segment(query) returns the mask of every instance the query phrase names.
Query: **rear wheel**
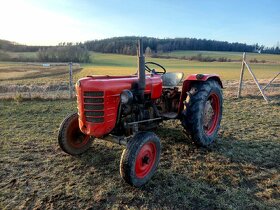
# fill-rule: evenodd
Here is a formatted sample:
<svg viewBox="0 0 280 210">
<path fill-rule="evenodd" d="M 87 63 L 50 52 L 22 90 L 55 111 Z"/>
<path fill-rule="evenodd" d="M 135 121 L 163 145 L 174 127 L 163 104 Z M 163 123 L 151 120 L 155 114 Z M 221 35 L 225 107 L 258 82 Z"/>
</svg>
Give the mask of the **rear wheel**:
<svg viewBox="0 0 280 210">
<path fill-rule="evenodd" d="M 133 186 L 139 187 L 145 184 L 154 174 L 156 170 L 159 163 L 161 150 L 160 140 L 154 133 L 150 132 L 140 132 L 134 136 L 132 140 L 128 142 L 127 148 L 123 151 L 120 164 L 120 173 L 122 178 L 129 184 Z"/>
<path fill-rule="evenodd" d="M 78 120 L 78 113 L 73 113 L 75 114 L 71 114 L 64 119 L 60 126 L 58 138 L 58 142 L 62 150 L 67 153 L 71 155 L 78 155 L 83 153 L 90 148 L 93 140 L 92 136 L 86 135 L 80 131 Z"/>
<path fill-rule="evenodd" d="M 196 90 L 196 94 L 187 97 L 187 108 L 183 111 L 182 118 L 182 123 L 187 133 L 191 135 L 193 141 L 198 145 L 203 146 L 207 146 L 213 143 L 217 135 L 219 129 L 222 116 L 222 106 L 223 100 L 221 88 L 217 81 L 211 80 L 205 82 L 201 82 L 194 84 L 192 88 Z"/>
</svg>

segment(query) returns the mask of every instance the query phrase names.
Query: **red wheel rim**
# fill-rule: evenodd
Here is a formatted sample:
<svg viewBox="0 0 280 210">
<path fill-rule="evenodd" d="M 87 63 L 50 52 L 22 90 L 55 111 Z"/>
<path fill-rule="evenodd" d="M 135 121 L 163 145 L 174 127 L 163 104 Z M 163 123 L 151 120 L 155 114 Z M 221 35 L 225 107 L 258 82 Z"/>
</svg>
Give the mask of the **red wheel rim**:
<svg viewBox="0 0 280 210">
<path fill-rule="evenodd" d="M 141 149 L 138 154 L 136 158 L 135 171 L 136 176 L 139 178 L 143 178 L 150 173 L 155 163 L 157 154 L 156 147 L 155 143 L 151 142 L 147 142 Z"/>
<path fill-rule="evenodd" d="M 211 93 L 206 103 L 204 110 L 203 124 L 204 132 L 209 136 L 213 134 L 218 124 L 220 113 L 220 103 L 219 96 L 215 93 Z"/>
<path fill-rule="evenodd" d="M 90 136 L 83 133 L 80 130 L 78 122 L 78 119 L 74 119 L 69 125 L 67 135 L 67 140 L 70 145 L 71 146 L 75 148 L 80 148 L 87 144 L 90 138 Z"/>
</svg>

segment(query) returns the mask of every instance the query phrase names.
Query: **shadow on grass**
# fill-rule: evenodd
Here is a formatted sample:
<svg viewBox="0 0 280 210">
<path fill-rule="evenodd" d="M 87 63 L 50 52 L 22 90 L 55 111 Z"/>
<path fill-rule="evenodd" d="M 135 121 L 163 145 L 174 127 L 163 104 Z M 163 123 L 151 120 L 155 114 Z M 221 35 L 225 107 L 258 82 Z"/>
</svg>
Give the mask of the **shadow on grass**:
<svg viewBox="0 0 280 210">
<path fill-rule="evenodd" d="M 274 207 L 274 201 L 277 197 L 276 192 L 276 186 L 272 183 L 271 187 L 265 186 L 265 182 L 273 176 L 274 172 L 268 171 L 279 166 L 275 161 L 278 155 L 278 151 L 267 148 L 269 144 L 265 142 L 253 141 L 251 142 L 241 141 L 229 136 L 225 137 L 221 136 L 215 144 L 208 149 L 195 146 L 179 128 L 162 128 L 156 132 L 162 140 L 162 153 L 159 168 L 152 179 L 144 186 L 140 188 L 135 188 L 131 187 L 121 180 L 119 173 L 119 162 L 121 151 L 120 146 L 114 147 L 101 145 L 93 146 L 89 152 L 79 158 L 87 165 L 95 168 L 103 178 L 97 180 L 101 180 L 108 185 L 102 184 L 104 193 L 103 197 L 89 203 L 91 207 L 98 208 L 115 205 L 119 207 L 126 205 L 137 208 L 174 208 L 178 209 L 187 208 L 194 209 L 233 208 L 257 208 Z M 272 194 L 265 194 L 265 188 L 271 189 Z M 264 197 L 267 200 L 273 200 L 272 204 L 268 202 L 264 202 Z M 280 146 L 277 142 L 275 149 Z M 97 184 L 93 180 L 92 184 Z M 261 194 L 258 198 L 258 193 Z"/>
<path fill-rule="evenodd" d="M 280 162 L 278 161 L 280 152 L 280 142 L 260 139 L 258 140 L 254 139 L 250 140 L 238 140 L 231 136 L 222 137 L 219 141 L 219 148 L 215 151 L 235 162 L 240 163 L 246 163 L 255 165 L 257 167 L 263 167 L 269 169 L 273 168 L 278 169 L 280 168 Z"/>
</svg>

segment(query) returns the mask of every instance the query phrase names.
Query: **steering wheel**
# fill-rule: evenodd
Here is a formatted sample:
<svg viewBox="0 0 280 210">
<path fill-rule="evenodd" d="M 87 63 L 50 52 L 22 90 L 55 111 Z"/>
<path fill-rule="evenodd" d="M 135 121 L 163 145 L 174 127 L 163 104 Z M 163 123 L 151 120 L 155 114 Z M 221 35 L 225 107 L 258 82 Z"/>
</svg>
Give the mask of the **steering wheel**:
<svg viewBox="0 0 280 210">
<path fill-rule="evenodd" d="M 166 73 L 166 69 L 161 65 L 157 63 L 153 62 L 146 62 L 145 65 L 145 70 L 149 72 L 150 73 L 158 74 L 162 74 L 162 75 Z M 161 68 L 163 70 L 161 71 L 157 71 L 154 69 L 149 68 L 149 66 L 147 65 L 152 64 L 157 66 Z"/>
</svg>

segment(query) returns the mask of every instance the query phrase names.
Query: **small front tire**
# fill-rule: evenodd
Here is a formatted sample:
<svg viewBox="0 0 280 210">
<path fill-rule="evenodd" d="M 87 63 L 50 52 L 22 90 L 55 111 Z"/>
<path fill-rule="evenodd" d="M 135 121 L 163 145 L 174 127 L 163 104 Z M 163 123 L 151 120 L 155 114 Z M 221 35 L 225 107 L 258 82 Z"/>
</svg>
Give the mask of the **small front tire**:
<svg viewBox="0 0 280 210">
<path fill-rule="evenodd" d="M 128 143 L 127 148 L 123 151 L 120 164 L 120 173 L 122 178 L 129 184 L 136 187 L 140 187 L 149 181 L 156 171 L 159 163 L 160 158 L 161 148 L 160 140 L 154 133 L 150 132 L 140 132 L 134 136 Z"/>
<path fill-rule="evenodd" d="M 67 153 L 71 155 L 79 155 L 83 153 L 89 149 L 93 141 L 92 137 L 81 132 L 80 127 L 79 129 L 78 114 L 76 113 L 67 116 L 61 124 L 59 129 L 58 140 L 59 145 L 62 150 Z"/>
</svg>

